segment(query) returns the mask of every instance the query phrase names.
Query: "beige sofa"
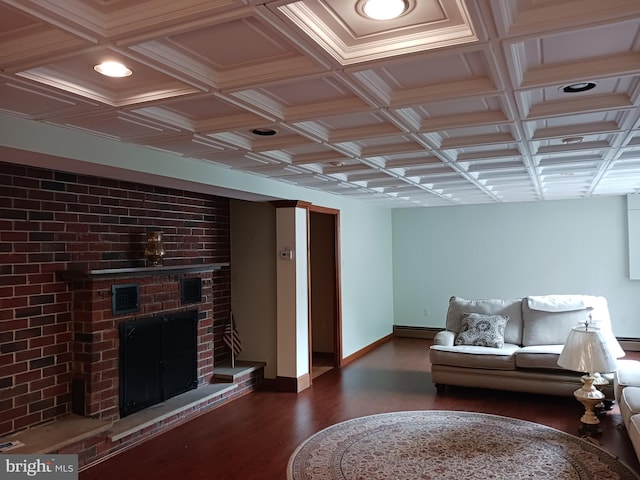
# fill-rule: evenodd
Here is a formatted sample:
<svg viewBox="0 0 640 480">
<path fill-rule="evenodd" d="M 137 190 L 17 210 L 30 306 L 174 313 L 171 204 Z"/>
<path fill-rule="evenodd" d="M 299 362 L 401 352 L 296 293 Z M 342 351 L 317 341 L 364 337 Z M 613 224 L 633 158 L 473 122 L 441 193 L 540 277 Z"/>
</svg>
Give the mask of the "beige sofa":
<svg viewBox="0 0 640 480">
<path fill-rule="evenodd" d="M 449 385 L 567 396 L 571 396 L 575 390 L 581 386 L 581 373 L 564 370 L 556 364 L 571 328 L 590 319 L 610 339 L 615 339 L 612 332 L 607 302 L 604 297 L 577 295 L 546 295 L 511 299 L 492 299 L 468 300 L 457 297 L 450 298 L 446 321 L 446 329 L 437 333 L 430 349 L 432 381 L 439 390 Z M 601 388 L 607 399 L 614 399 L 612 382 Z M 488 329 L 488 346 L 469 345 L 463 343 L 487 343 L 483 337 Z M 499 332 L 503 317 L 508 318 L 504 327 L 501 345 Z M 467 327 L 479 327 L 482 331 L 478 342 L 477 328 L 463 329 L 463 324 Z M 601 372 L 606 377 L 612 378 L 611 372 Z"/>
<path fill-rule="evenodd" d="M 618 363 L 618 369 L 615 373 L 614 382 L 614 388 L 615 398 L 619 406 L 620 413 L 632 444 L 639 460 L 640 460 L 640 361 L 634 360 L 620 360 Z"/>
</svg>

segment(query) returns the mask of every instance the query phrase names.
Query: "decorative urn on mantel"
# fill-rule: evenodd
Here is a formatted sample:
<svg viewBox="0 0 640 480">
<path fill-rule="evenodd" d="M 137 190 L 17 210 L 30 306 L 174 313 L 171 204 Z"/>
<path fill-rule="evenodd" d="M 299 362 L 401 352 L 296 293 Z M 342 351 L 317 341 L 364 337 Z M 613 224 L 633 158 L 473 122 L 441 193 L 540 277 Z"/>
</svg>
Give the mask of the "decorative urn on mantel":
<svg viewBox="0 0 640 480">
<path fill-rule="evenodd" d="M 147 233 L 147 241 L 145 246 L 144 253 L 148 265 L 153 266 L 161 266 L 166 252 L 163 243 L 163 231 L 152 231 Z"/>
</svg>

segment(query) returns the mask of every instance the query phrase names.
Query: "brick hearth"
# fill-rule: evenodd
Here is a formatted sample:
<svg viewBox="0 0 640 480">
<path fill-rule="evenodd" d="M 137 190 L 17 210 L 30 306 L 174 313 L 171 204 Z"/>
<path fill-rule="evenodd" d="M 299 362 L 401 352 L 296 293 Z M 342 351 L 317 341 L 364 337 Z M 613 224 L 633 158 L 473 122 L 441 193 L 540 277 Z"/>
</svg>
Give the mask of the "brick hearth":
<svg viewBox="0 0 640 480">
<path fill-rule="evenodd" d="M 263 363 L 239 362 L 235 368 L 225 367 L 214 368 L 214 383 L 192 390 L 112 423 L 108 421 L 73 415 L 62 416 L 54 421 L 1 438 L 2 442 L 13 441 L 23 445 L 9 450 L 13 454 L 57 453 L 62 454 L 78 454 L 78 463 L 81 470 L 110 456 L 132 447 L 138 443 L 174 427 L 212 409 L 216 408 L 256 389 L 263 381 Z"/>
</svg>

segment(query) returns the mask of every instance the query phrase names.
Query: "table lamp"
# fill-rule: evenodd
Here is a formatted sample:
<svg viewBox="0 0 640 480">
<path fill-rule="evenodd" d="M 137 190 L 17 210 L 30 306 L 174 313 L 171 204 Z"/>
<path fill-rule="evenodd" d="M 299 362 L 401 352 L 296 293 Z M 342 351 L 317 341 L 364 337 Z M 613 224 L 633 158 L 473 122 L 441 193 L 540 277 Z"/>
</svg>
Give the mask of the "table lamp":
<svg viewBox="0 0 640 480">
<path fill-rule="evenodd" d="M 581 433 L 600 433 L 599 426 L 600 422 L 594 411 L 594 407 L 603 401 L 605 395 L 594 386 L 594 381 L 597 377 L 597 372 L 614 372 L 617 368 L 617 363 L 607 341 L 601 331 L 585 322 L 585 324 L 571 330 L 558 361 L 558 365 L 566 369 L 579 372 L 587 372 L 582 378 L 583 386 L 574 392 L 574 396 L 585 408 L 585 412 L 581 418 Z"/>
</svg>

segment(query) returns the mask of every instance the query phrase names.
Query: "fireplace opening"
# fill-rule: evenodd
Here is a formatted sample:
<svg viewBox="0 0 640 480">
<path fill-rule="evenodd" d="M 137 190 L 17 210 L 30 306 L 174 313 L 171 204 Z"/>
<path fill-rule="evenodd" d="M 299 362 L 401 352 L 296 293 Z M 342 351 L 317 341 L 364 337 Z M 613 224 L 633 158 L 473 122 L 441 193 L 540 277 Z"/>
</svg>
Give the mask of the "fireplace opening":
<svg viewBox="0 0 640 480">
<path fill-rule="evenodd" d="M 119 399 L 120 417 L 124 417 L 197 387 L 197 338 L 198 310 L 147 317 L 121 323 L 119 327 L 120 346 Z"/>
</svg>

